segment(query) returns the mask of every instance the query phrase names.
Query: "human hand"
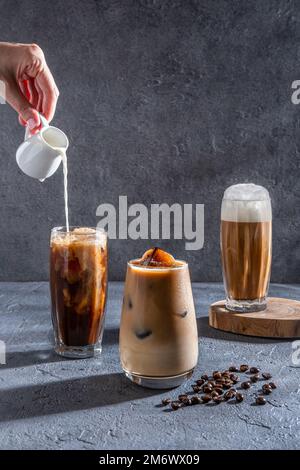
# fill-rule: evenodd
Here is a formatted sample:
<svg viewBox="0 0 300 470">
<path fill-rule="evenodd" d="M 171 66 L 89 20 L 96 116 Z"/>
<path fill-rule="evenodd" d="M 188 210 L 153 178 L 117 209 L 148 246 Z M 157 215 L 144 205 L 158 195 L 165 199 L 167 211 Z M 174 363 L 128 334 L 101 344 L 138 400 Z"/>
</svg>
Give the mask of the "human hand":
<svg viewBox="0 0 300 470">
<path fill-rule="evenodd" d="M 59 92 L 52 75 L 47 65 L 42 49 L 37 44 L 17 44 L 0 42 L 0 78 L 5 84 L 5 100 L 19 113 L 19 120 L 22 125 L 28 125 L 32 133 L 36 132 L 40 125 L 39 113 L 42 113 L 48 121 L 51 121 L 55 112 Z"/>
</svg>

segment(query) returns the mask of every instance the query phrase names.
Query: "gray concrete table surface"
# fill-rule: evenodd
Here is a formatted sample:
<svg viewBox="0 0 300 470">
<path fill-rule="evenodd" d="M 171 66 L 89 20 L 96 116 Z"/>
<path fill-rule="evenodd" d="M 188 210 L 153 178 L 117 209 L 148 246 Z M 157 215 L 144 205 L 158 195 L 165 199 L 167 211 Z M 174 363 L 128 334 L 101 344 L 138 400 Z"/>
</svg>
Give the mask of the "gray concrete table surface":
<svg viewBox="0 0 300 470">
<path fill-rule="evenodd" d="M 271 372 L 278 387 L 268 399 L 269 403 L 265 406 L 253 406 L 253 391 L 247 392 L 247 397 L 242 404 L 223 403 L 217 406 L 199 405 L 172 412 L 158 406 L 163 396 L 175 397 L 182 391 L 189 390 L 193 379 L 179 388 L 168 392 L 143 389 L 131 383 L 122 373 L 119 361 L 118 346 L 118 331 L 122 298 L 122 283 L 110 283 L 102 358 L 83 360 L 65 360 L 53 353 L 48 283 L 27 283 L 0 283 L 0 340 L 5 341 L 7 348 L 6 365 L 0 365 L 0 449 L 7 449 L 297 449 L 300 441 L 299 369 L 292 364 L 292 341 L 242 337 L 213 330 L 208 325 L 208 307 L 212 302 L 223 298 L 223 287 L 219 284 L 193 284 L 199 334 L 199 359 L 194 378 L 207 371 L 225 368 L 232 364 L 250 363 Z M 300 285 L 272 285 L 270 295 L 300 299 Z"/>
</svg>

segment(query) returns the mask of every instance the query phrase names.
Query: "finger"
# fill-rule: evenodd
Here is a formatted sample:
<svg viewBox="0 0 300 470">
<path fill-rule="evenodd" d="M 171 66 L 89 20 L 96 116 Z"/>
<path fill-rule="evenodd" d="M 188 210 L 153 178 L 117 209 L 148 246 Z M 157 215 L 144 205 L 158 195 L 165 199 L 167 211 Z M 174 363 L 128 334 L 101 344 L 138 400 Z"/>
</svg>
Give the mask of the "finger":
<svg viewBox="0 0 300 470">
<path fill-rule="evenodd" d="M 38 126 L 36 126 L 36 122 L 34 121 L 30 118 L 28 122 L 27 122 L 22 119 L 20 115 L 19 114 L 18 119 L 20 124 L 25 127 L 28 125 L 28 126 L 30 130 L 30 134 L 34 135 L 35 134 L 40 130 L 40 125 Z M 31 127 L 32 126 L 34 127 Z"/>
<path fill-rule="evenodd" d="M 34 83 L 34 79 L 30 78 L 28 80 L 28 87 L 30 91 L 30 102 L 34 109 L 38 111 L 40 113 L 42 113 L 42 99 L 43 101 L 42 92 L 40 95 L 40 100 L 39 97 L 39 93 L 36 89 Z M 35 126 L 33 130 L 31 130 L 31 134 L 36 134 L 40 128 L 41 126 L 41 121 L 39 125 L 40 126 Z M 40 122 L 40 118 L 38 114 L 39 120 Z M 41 104 L 39 105 L 39 100 Z"/>
<path fill-rule="evenodd" d="M 25 122 L 24 120 L 20 115 L 18 116 L 19 122 L 22 126 L 26 126 L 27 124 L 26 120 Z"/>
<path fill-rule="evenodd" d="M 22 119 L 27 122 L 31 130 L 38 128 L 40 124 L 40 120 L 38 112 L 34 109 L 32 107 L 30 103 L 26 98 L 22 92 L 18 85 L 14 80 L 11 80 L 6 83 L 6 99 L 9 104 L 17 111 Z"/>
<path fill-rule="evenodd" d="M 25 80 L 19 80 L 19 87 L 21 90 L 24 96 L 26 97 L 26 93 L 28 92 L 25 82 L 27 81 Z M 19 114 L 18 119 L 19 117 L 19 121 L 22 126 L 26 126 L 27 124 L 27 123 Z"/>
<path fill-rule="evenodd" d="M 32 101 L 30 99 L 31 97 L 28 80 L 27 79 L 25 80 L 19 80 L 18 83 L 19 87 L 21 90 L 26 99 L 30 102 Z"/>
<path fill-rule="evenodd" d="M 43 95 L 43 113 L 46 118 L 50 123 L 54 115 L 59 94 L 58 89 L 56 85 L 53 77 L 46 63 L 41 73 L 39 73 L 37 77 L 35 82 L 42 91 Z"/>
<path fill-rule="evenodd" d="M 25 80 L 19 80 L 18 84 L 21 91 L 28 101 L 29 101 L 33 108 L 37 109 L 38 95 L 38 94 L 34 86 L 33 79 L 29 78 Z M 26 126 L 27 122 L 19 115 L 19 121 L 22 126 Z"/>
<path fill-rule="evenodd" d="M 37 81 L 35 81 L 35 87 L 37 91 L 37 103 L 36 108 L 40 113 L 44 114 L 43 111 L 43 92 Z"/>
<path fill-rule="evenodd" d="M 34 108 L 39 110 L 38 107 L 38 103 L 39 95 L 37 89 L 36 89 L 34 80 L 31 77 L 28 81 L 28 87 L 30 91 L 30 102 Z"/>
</svg>

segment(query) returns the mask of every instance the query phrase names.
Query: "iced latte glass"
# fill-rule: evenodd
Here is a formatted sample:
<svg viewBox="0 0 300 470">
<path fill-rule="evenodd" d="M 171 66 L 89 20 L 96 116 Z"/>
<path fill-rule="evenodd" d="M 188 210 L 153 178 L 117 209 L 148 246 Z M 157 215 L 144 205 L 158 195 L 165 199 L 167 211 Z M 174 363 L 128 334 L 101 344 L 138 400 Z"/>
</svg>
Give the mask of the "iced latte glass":
<svg viewBox="0 0 300 470">
<path fill-rule="evenodd" d="M 264 311 L 267 305 L 267 296 L 270 278 L 272 245 L 272 216 L 271 203 L 268 191 L 261 186 L 250 184 L 239 184 L 230 187 L 225 191 L 222 203 L 221 216 L 221 248 L 224 284 L 226 293 L 226 307 L 230 310 L 240 312 Z"/>
<path fill-rule="evenodd" d="M 50 246 L 50 282 L 52 306 L 52 321 L 54 329 L 55 343 L 55 350 L 58 354 L 68 357 L 91 357 L 101 353 L 101 345 L 104 323 L 107 283 L 107 237 L 104 231 L 96 228 L 72 227 L 67 232 L 65 227 L 52 228 Z"/>
<path fill-rule="evenodd" d="M 152 248 L 140 260 L 133 260 L 128 263 L 126 278 L 120 329 L 120 353 L 122 366 L 126 376 L 139 385 L 152 388 L 168 388 L 177 386 L 190 377 L 197 363 L 198 353 L 198 340 L 196 320 L 188 264 L 183 261 L 178 261 L 166 253 L 158 249 L 150 261 Z"/>
</svg>

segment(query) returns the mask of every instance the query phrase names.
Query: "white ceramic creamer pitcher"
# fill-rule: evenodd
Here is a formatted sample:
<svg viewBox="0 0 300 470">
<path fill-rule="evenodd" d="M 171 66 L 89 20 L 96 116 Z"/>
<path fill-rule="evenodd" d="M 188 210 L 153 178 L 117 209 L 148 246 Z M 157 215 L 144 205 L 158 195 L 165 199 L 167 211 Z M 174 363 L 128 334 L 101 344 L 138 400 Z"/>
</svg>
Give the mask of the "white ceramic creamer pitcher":
<svg viewBox="0 0 300 470">
<path fill-rule="evenodd" d="M 67 136 L 59 129 L 50 125 L 44 117 L 45 116 L 40 115 L 41 125 L 42 126 L 39 132 L 35 135 L 31 135 L 28 127 L 26 127 L 24 142 L 18 147 L 16 154 L 16 161 L 21 170 L 27 175 L 42 181 L 54 174 L 54 173 L 58 168 L 62 160 L 62 156 L 68 148 L 69 142 Z"/>
</svg>

